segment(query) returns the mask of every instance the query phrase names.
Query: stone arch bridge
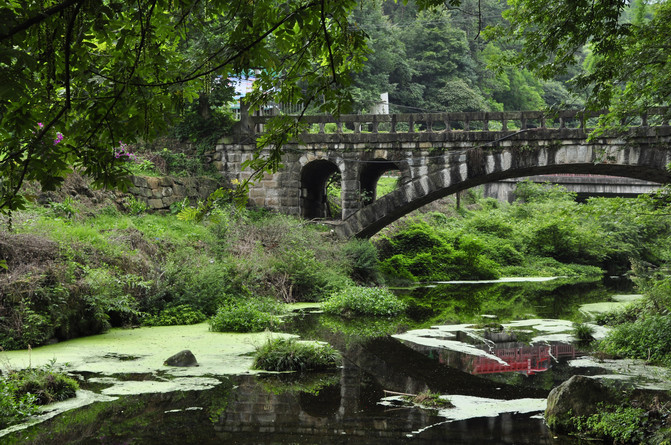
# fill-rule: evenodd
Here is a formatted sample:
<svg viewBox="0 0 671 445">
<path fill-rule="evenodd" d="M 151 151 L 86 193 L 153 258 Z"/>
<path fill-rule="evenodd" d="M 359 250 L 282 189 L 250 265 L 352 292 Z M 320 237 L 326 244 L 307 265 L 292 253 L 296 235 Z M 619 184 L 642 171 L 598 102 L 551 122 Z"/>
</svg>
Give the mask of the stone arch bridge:
<svg viewBox="0 0 671 445">
<path fill-rule="evenodd" d="M 666 166 L 671 162 L 671 131 L 667 109 L 655 109 L 633 121 L 623 133 L 588 138 L 589 128 L 599 115 L 566 110 L 552 115 L 541 112 L 495 112 L 379 115 L 307 116 L 303 118 L 310 128 L 298 140 L 285 145 L 281 170 L 250 186 L 249 198 L 252 203 L 284 213 L 310 218 L 330 218 L 326 196 L 327 181 L 337 172 L 341 183 L 341 220 L 336 226 L 337 233 L 344 237 L 368 237 L 402 216 L 430 202 L 471 187 L 504 179 L 547 174 L 595 174 L 625 177 L 664 183 L 670 179 Z M 218 144 L 214 160 L 219 170 L 230 180 L 245 180 L 251 173 L 241 168 L 241 164 L 254 156 L 259 130 L 269 117 L 255 116 L 243 121 L 241 126 L 248 129 Z M 375 194 L 377 180 L 388 171 L 395 171 L 400 178 L 398 188 L 377 200 Z"/>
</svg>

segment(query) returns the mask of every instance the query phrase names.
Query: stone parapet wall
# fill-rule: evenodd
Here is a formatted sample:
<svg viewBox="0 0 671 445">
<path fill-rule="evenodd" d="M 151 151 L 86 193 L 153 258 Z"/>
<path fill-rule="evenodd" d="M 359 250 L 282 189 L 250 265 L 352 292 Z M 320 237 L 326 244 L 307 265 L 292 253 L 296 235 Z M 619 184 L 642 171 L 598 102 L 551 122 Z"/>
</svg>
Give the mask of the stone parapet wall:
<svg viewBox="0 0 671 445">
<path fill-rule="evenodd" d="M 139 201 L 145 202 L 151 210 L 157 211 L 168 210 L 173 203 L 189 198 L 192 204 L 200 200 L 204 200 L 214 191 L 223 185 L 223 180 L 217 180 L 205 177 L 192 178 L 172 177 L 155 177 L 131 176 L 132 185 L 127 192 L 132 195 Z"/>
</svg>

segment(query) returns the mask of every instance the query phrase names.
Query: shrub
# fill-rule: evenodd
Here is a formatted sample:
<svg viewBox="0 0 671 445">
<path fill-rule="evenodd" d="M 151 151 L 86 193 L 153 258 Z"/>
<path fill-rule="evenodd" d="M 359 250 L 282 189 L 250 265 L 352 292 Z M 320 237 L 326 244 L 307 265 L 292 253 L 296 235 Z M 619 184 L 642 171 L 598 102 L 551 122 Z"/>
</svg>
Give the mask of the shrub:
<svg viewBox="0 0 671 445">
<path fill-rule="evenodd" d="M 489 213 L 483 214 L 477 213 L 467 222 L 468 226 L 482 233 L 493 235 L 499 238 L 510 238 L 514 232 L 513 226 L 504 219 L 501 215 L 493 216 Z"/>
<path fill-rule="evenodd" d="M 600 313 L 595 315 L 595 323 L 599 325 L 614 326 L 620 325 L 626 323 L 631 323 L 636 320 L 641 312 L 641 306 L 631 304 L 622 309 L 608 312 Z"/>
<path fill-rule="evenodd" d="M 271 263 L 271 275 L 277 275 L 281 277 L 286 277 L 286 284 L 291 288 L 286 290 L 278 289 L 283 294 L 287 294 L 287 301 L 317 301 L 323 298 L 323 294 L 336 290 L 341 287 L 342 279 L 338 279 L 331 269 L 316 259 L 314 251 L 303 250 L 298 247 L 287 249 L 275 258 Z"/>
<path fill-rule="evenodd" d="M 127 212 L 132 215 L 139 215 L 143 213 L 148 209 L 148 205 L 143 201 L 137 199 L 132 195 L 128 195 L 124 197 L 122 205 Z"/>
<path fill-rule="evenodd" d="M 328 344 L 323 344 L 299 342 L 294 339 L 279 338 L 275 339 L 270 339 L 263 345 L 257 348 L 254 361 L 253 368 L 270 371 L 316 371 L 332 369 L 339 365 L 341 358 L 339 353 Z"/>
<path fill-rule="evenodd" d="M 613 329 L 600 344 L 600 348 L 605 352 L 614 355 L 666 363 L 671 363 L 671 316 L 650 316 L 644 319 L 640 319 L 633 323 L 622 324 Z"/>
<path fill-rule="evenodd" d="M 36 413 L 38 409 L 36 402 L 37 397 L 33 394 L 17 394 L 16 382 L 9 380 L 5 377 L 0 377 L 0 429 L 3 429 L 22 420 L 24 418 Z"/>
<path fill-rule="evenodd" d="M 73 379 L 65 375 L 54 370 L 51 364 L 46 366 L 38 368 L 30 368 L 9 373 L 6 380 L 14 382 L 15 386 L 15 394 L 21 396 L 29 393 L 35 395 L 35 403 L 39 405 L 44 405 L 74 397 L 79 387 L 78 383 Z"/>
<path fill-rule="evenodd" d="M 379 282 L 378 260 L 377 249 L 367 240 L 353 239 L 343 247 L 342 254 L 347 258 L 352 269 L 351 276 L 355 281 L 364 283 L 367 282 Z"/>
<path fill-rule="evenodd" d="M 158 290 L 155 296 L 149 300 L 149 305 L 161 305 L 161 300 L 175 306 L 182 305 L 188 305 L 209 316 L 213 315 L 221 305 L 227 301 L 227 293 L 237 292 L 233 275 L 229 264 L 214 260 L 192 249 L 185 249 L 165 263 L 162 279 L 158 284 Z"/>
<path fill-rule="evenodd" d="M 188 325 L 193 324 L 200 323 L 206 320 L 207 318 L 202 312 L 188 305 L 179 305 L 164 309 L 158 315 L 145 317 L 143 324 L 150 326 Z"/>
<path fill-rule="evenodd" d="M 31 368 L 23 370 L 10 372 L 4 376 L 0 376 L 0 429 L 21 421 L 25 417 L 35 414 L 38 406 L 75 397 L 79 385 L 75 380 L 53 370 L 53 363 L 41 368 Z"/>
<path fill-rule="evenodd" d="M 373 287 L 363 287 L 353 286 L 334 293 L 323 303 L 323 310 L 327 313 L 345 316 L 357 315 L 390 316 L 395 315 L 405 310 L 405 304 L 398 299 L 392 292 L 385 288 Z"/>
<path fill-rule="evenodd" d="M 499 277 L 499 264 L 486 257 L 486 243 L 478 237 L 461 235 L 457 232 L 445 231 L 441 232 L 425 223 L 414 223 L 409 227 L 400 231 L 389 238 L 383 238 L 378 245 L 382 259 L 380 270 L 392 279 L 399 278 L 412 281 L 444 281 L 458 279 L 493 279 Z"/>
<path fill-rule="evenodd" d="M 212 331 L 223 332 L 259 332 L 273 327 L 279 324 L 279 317 L 276 315 L 283 312 L 283 308 L 277 303 L 266 300 L 252 300 L 246 299 L 232 304 L 220 307 L 214 317 L 209 321 Z"/>
<path fill-rule="evenodd" d="M 644 443 L 646 432 L 646 428 L 648 417 L 646 411 L 640 408 L 617 406 L 602 406 L 598 413 L 592 415 L 585 419 L 581 418 L 575 420 L 576 428 L 579 432 L 586 434 L 591 437 L 595 436 L 612 440 L 615 443 Z"/>
</svg>

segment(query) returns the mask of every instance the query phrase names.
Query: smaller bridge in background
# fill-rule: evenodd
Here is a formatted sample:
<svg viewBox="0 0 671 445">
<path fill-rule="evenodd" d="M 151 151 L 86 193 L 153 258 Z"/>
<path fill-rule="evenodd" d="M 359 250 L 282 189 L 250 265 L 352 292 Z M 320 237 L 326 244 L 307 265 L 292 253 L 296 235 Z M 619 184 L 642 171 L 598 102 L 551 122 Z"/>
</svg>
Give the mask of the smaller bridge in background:
<svg viewBox="0 0 671 445">
<path fill-rule="evenodd" d="M 284 213 L 310 218 L 332 218 L 327 198 L 327 184 L 337 173 L 341 184 L 340 223 L 336 229 L 340 236 L 370 236 L 400 217 L 428 203 L 454 193 L 479 185 L 538 175 L 604 175 L 662 183 L 670 180 L 666 167 L 671 161 L 671 127 L 669 123 L 669 109 L 658 108 L 632 120 L 626 131 L 589 138 L 589 128 L 597 121 L 598 113 L 564 111 L 553 114 L 538 112 L 497 112 L 376 115 L 304 116 L 310 130 L 283 147 L 282 169 L 250 187 L 249 198 L 252 203 Z M 242 164 L 255 156 L 258 132 L 270 117 L 245 117 L 237 137 L 223 141 L 216 147 L 215 164 L 228 179 L 245 180 L 252 172 L 243 171 Z M 381 198 L 376 198 L 376 186 L 380 176 L 391 171 L 401 177 L 400 187 Z"/>
<path fill-rule="evenodd" d="M 512 202 L 516 198 L 514 192 L 518 183 L 528 180 L 540 184 L 547 183 L 559 185 L 571 192 L 575 193 L 577 201 L 583 201 L 590 197 L 621 197 L 632 198 L 642 194 L 654 192 L 660 188 L 660 183 L 623 177 L 596 175 L 566 174 L 555 174 L 516 178 L 512 178 L 484 185 L 484 196 L 494 198 L 500 201 Z"/>
</svg>

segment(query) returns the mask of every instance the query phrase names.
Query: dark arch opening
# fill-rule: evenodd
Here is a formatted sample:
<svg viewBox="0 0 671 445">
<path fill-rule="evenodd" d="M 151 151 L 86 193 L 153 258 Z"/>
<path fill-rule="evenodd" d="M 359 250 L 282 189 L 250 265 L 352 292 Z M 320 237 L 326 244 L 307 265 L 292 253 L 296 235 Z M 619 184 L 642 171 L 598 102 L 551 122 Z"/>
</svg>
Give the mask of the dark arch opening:
<svg viewBox="0 0 671 445">
<path fill-rule="evenodd" d="M 362 167 L 360 173 L 360 188 L 362 203 L 365 206 L 375 201 L 378 196 L 377 186 L 382 176 L 386 173 L 394 171 L 399 172 L 397 177 L 400 177 L 400 170 L 398 166 L 395 162 L 382 160 L 376 160 L 365 163 Z"/>
<path fill-rule="evenodd" d="M 318 160 L 309 163 L 303 167 L 301 174 L 301 216 L 308 219 L 319 218 L 330 218 L 331 214 L 328 203 L 327 194 L 327 184 L 330 177 L 339 172 L 338 168 L 333 162 L 325 160 Z"/>
</svg>

